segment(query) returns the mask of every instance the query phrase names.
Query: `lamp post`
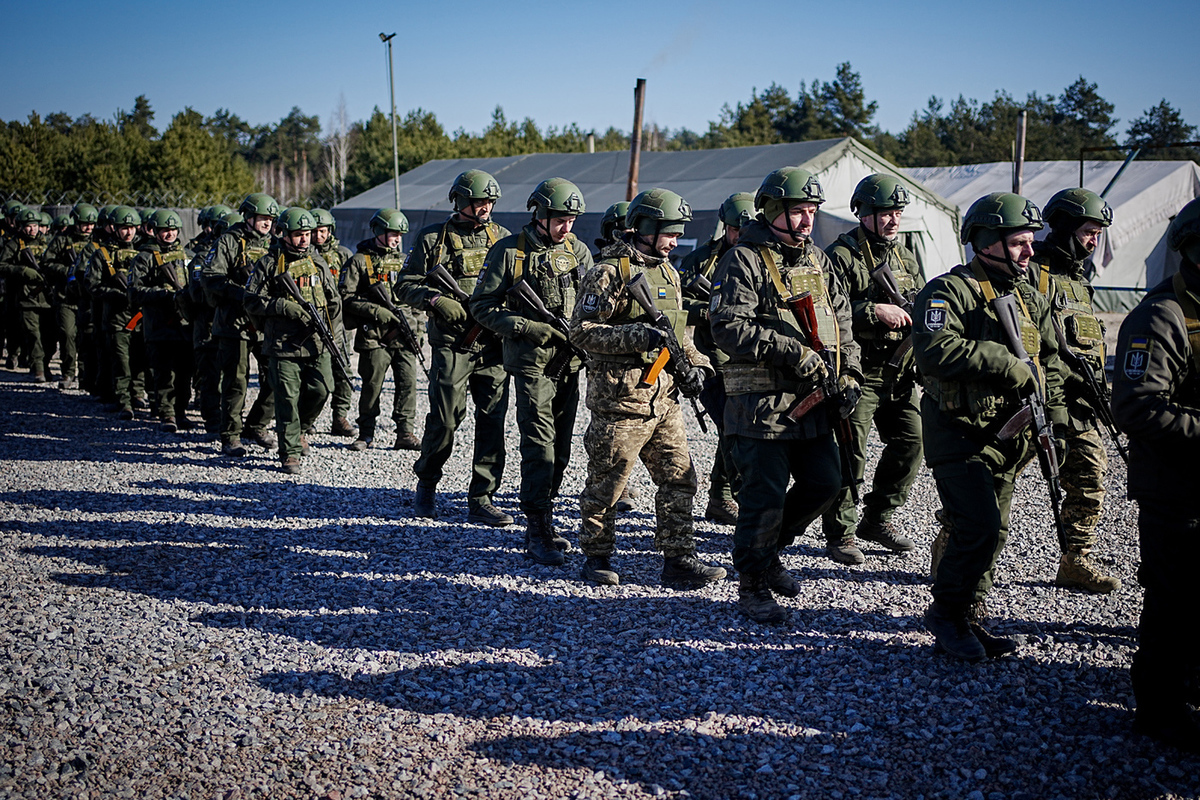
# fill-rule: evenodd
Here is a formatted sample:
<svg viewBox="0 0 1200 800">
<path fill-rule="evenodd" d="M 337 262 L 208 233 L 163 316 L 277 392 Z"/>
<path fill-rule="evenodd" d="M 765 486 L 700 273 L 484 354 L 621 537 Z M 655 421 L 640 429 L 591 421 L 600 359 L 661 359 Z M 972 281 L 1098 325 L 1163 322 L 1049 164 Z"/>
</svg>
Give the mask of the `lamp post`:
<svg viewBox="0 0 1200 800">
<path fill-rule="evenodd" d="M 390 98 L 391 120 L 393 150 L 394 184 L 394 207 L 399 210 L 400 204 L 397 133 L 396 122 L 396 109 L 394 95 L 394 74 L 391 41 L 396 34 L 385 35 L 382 31 L 379 35 L 380 40 L 386 44 L 388 61 L 388 82 Z"/>
</svg>

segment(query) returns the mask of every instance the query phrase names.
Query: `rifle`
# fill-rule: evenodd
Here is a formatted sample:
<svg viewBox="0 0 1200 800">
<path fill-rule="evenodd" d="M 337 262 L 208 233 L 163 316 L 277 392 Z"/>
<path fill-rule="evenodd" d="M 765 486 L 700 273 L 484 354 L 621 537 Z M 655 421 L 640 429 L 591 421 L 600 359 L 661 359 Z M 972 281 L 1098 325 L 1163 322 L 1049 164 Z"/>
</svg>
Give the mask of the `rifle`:
<svg viewBox="0 0 1200 800">
<path fill-rule="evenodd" d="M 912 317 L 915 292 L 911 292 L 907 295 L 900 292 L 899 286 L 889 265 L 885 262 L 871 272 L 871 276 L 894 304 Z M 900 342 L 887 361 L 884 370 L 884 381 L 890 385 L 900 376 L 906 359 L 913 347 L 911 328 L 909 334 Z"/>
<path fill-rule="evenodd" d="M 390 344 L 399 338 L 404 347 L 416 355 L 428 380 L 429 369 L 418 340 L 407 319 L 394 303 L 389 293 L 384 291 L 382 281 L 371 282 L 369 291 L 377 302 L 394 314 L 397 319 L 397 323 L 389 328 L 384 334 L 382 339 L 385 344 Z"/>
<path fill-rule="evenodd" d="M 1019 315 L 1014 295 L 1007 294 L 993 298 L 991 302 L 1006 336 L 1010 349 L 1016 357 L 1027 365 L 1034 377 L 1035 389 L 1026 397 L 1024 408 L 1002 428 L 998 438 L 1013 436 L 1027 424 L 1032 423 L 1035 447 L 1042 472 L 1048 486 L 1054 520 L 1060 544 L 1066 549 L 1066 538 L 1060 510 L 1060 498 L 1059 463 L 1051 426 L 1046 415 L 1045 401 L 1036 366 L 1024 346 L 1020 332 Z"/>
<path fill-rule="evenodd" d="M 436 264 L 425 274 L 425 280 L 432 288 L 440 290 L 444 294 L 449 294 L 467 309 L 469 328 L 454 347 L 462 353 L 471 353 L 477 343 L 485 344 L 494 339 L 495 334 L 475 320 L 467 307 L 469 296 L 444 266 Z M 473 357 L 479 355 L 475 353 Z"/>
<path fill-rule="evenodd" d="M 684 294 L 694 299 L 706 302 L 710 300 L 712 289 L 711 281 L 702 274 L 698 272 L 683 288 Z"/>
<path fill-rule="evenodd" d="M 191 298 L 184 290 L 184 286 L 179 280 L 174 270 L 169 267 L 166 261 L 154 258 L 161 272 L 174 292 L 174 305 L 181 318 L 186 322 L 190 322 L 194 315 L 195 307 L 191 305 Z"/>
<path fill-rule="evenodd" d="M 573 357 L 586 358 L 586 353 L 580 348 L 570 342 L 567 322 L 560 316 L 549 311 L 542 299 L 523 277 L 507 291 L 508 296 L 515 301 L 523 304 L 543 322 L 549 324 L 566 338 L 565 342 L 556 346 L 556 352 L 547 363 L 544 371 L 546 376 L 554 380 L 559 380 Z"/>
<path fill-rule="evenodd" d="M 348 382 L 352 383 L 353 379 L 350 373 L 350 364 L 344 353 L 338 347 L 327 322 L 313 303 L 304 298 L 291 275 L 285 271 L 278 275 L 279 283 L 295 302 L 299 303 L 311 319 L 310 324 L 331 354 L 331 358 Z"/>
<path fill-rule="evenodd" d="M 836 353 L 826 347 L 819 335 L 814 302 L 810 292 L 805 292 L 785 299 L 785 303 L 792 313 L 812 350 L 818 354 L 825 363 L 825 373 L 820 385 L 806 397 L 801 399 L 787 415 L 790 420 L 798 421 L 813 408 L 823 402 L 832 404 L 829 414 L 841 458 L 844 478 L 849 484 L 852 499 L 855 504 L 859 503 L 858 481 L 854 475 L 850 452 L 853 442 L 853 429 L 848 419 L 841 416 L 838 399 L 841 393 L 838 382 Z"/>
<path fill-rule="evenodd" d="M 1061 353 L 1075 368 L 1076 372 L 1083 377 L 1086 393 L 1084 399 L 1093 410 L 1097 419 L 1108 433 L 1123 461 L 1128 465 L 1128 450 L 1122 442 L 1111 409 L 1111 398 L 1106 379 L 1101 383 L 1088 359 L 1070 348 L 1060 322 L 1055 316 L 1051 318 Z"/>
<path fill-rule="evenodd" d="M 23 256 L 31 268 L 39 273 L 38 283 L 43 284 L 45 283 L 45 277 L 42 271 L 36 256 L 34 254 L 27 246 L 20 251 L 20 255 Z"/>
<path fill-rule="evenodd" d="M 630 297 L 650 316 L 652 324 L 664 334 L 665 345 L 639 385 L 646 386 L 653 385 L 662 369 L 671 361 L 675 364 L 673 372 L 678 378 L 681 369 L 694 367 L 678 340 L 669 319 L 656 306 L 651 295 L 649 284 L 644 273 L 640 273 L 625 286 Z M 708 428 L 704 420 L 704 413 L 696 397 L 689 397 L 702 432 L 708 433 Z"/>
</svg>

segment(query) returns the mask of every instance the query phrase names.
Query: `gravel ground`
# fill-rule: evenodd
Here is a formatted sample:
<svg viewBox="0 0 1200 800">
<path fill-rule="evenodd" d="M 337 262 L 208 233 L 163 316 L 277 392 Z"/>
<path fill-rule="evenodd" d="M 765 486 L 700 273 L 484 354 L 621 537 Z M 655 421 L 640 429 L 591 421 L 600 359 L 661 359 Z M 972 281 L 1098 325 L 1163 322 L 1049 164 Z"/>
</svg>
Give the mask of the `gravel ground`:
<svg viewBox="0 0 1200 800">
<path fill-rule="evenodd" d="M 469 429 L 449 465 L 437 522 L 411 520 L 414 454 L 379 448 L 352 454 L 341 440 L 318 434 L 301 476 L 283 476 L 261 449 L 241 461 L 222 458 L 202 434 L 162 434 L 145 419 L 118 423 L 84 395 L 32 384 L 25 375 L 0 371 L 0 703 L 0 797 L 325 798 L 395 797 L 1040 798 L 1196 796 L 1200 763 L 1133 734 L 1129 671 L 1138 612 L 1136 508 L 1124 498 L 1124 467 L 1115 455 L 1098 560 L 1125 582 L 1115 596 L 1093 596 L 1054 588 L 1057 553 L 1041 478 L 1027 473 L 1018 486 L 1009 541 L 990 603 L 999 630 L 1025 639 L 1017 656 L 971 667 L 937 656 L 920 620 L 928 600 L 928 553 L 938 501 L 931 477 L 923 473 L 898 521 L 920 544 L 908 557 L 869 550 L 867 564 L 852 569 L 829 562 L 812 534 L 784 559 L 803 583 L 785 627 L 749 624 L 736 610 L 736 581 L 681 594 L 657 586 L 661 559 L 652 551 L 652 491 L 644 471 L 637 473 L 638 508 L 620 522 L 620 588 L 585 587 L 575 576 L 582 560 L 576 548 L 563 569 L 536 566 L 521 557 L 521 527 L 497 530 L 464 524 Z M 555 520 L 574 538 L 586 412 L 581 410 L 574 461 Z M 697 521 L 700 550 L 731 569 L 729 529 Z M 510 463 L 497 503 L 516 514 L 517 440 L 510 425 Z M 696 430 L 692 447 L 706 476 L 714 440 Z M 390 445 L 392 423 L 384 421 L 379 438 Z"/>
</svg>

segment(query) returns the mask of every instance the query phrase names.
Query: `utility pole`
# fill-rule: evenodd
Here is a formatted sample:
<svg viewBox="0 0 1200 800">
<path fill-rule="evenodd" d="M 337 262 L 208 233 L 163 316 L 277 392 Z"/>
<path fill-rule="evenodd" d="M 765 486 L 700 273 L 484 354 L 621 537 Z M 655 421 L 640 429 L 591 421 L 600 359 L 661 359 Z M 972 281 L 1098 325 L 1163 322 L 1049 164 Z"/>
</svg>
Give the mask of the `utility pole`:
<svg viewBox="0 0 1200 800">
<path fill-rule="evenodd" d="M 390 98 L 394 177 L 394 207 L 399 210 L 400 204 L 397 131 L 396 122 L 396 109 L 394 95 L 394 74 L 392 50 L 392 40 L 396 34 L 385 35 L 382 31 L 379 35 L 380 40 L 386 44 L 388 61 L 388 82 Z"/>
<path fill-rule="evenodd" d="M 638 192 L 638 182 L 640 167 L 641 140 L 646 80 L 638 77 L 635 88 L 635 107 L 634 124 L 631 136 L 631 151 L 625 201 L 631 201 Z"/>
</svg>

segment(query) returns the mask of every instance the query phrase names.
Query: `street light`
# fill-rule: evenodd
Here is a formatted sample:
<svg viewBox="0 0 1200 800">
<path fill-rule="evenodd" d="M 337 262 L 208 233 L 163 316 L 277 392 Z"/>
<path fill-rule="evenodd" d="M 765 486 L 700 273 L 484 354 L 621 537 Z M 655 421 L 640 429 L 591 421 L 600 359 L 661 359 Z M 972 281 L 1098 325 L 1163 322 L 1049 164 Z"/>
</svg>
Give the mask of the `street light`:
<svg viewBox="0 0 1200 800">
<path fill-rule="evenodd" d="M 394 74 L 391 41 L 397 33 L 386 35 L 381 32 L 378 37 L 387 47 L 388 69 L 388 82 L 390 98 L 394 169 L 394 208 L 400 209 L 398 153 L 396 118 L 396 109 L 394 95 Z"/>
</svg>

